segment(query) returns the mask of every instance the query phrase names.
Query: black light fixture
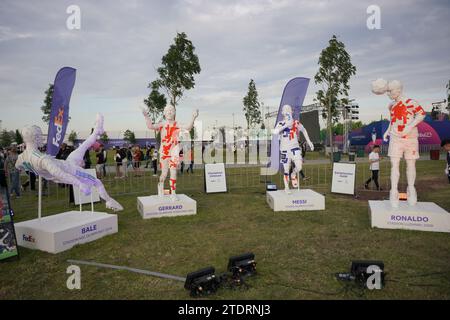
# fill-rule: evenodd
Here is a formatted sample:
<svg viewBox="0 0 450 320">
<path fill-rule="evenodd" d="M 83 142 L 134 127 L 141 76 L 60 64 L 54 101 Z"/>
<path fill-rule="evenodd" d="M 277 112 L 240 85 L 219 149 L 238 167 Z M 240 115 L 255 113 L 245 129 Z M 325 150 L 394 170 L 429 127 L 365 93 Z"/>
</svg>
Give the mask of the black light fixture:
<svg viewBox="0 0 450 320">
<path fill-rule="evenodd" d="M 384 264 L 382 261 L 372 260 L 356 260 L 352 262 L 350 272 L 355 281 L 359 283 L 365 287 L 367 287 L 367 282 L 368 278 L 372 275 L 375 270 L 369 273 L 367 269 L 371 266 L 375 266 L 378 267 L 378 271 L 380 274 L 381 286 L 384 287 L 384 281 L 385 275 L 384 268 Z"/>
<path fill-rule="evenodd" d="M 189 273 L 186 277 L 184 288 L 190 291 L 191 296 L 195 297 L 197 296 L 208 295 L 212 294 L 216 292 L 220 284 L 219 279 L 215 276 L 215 267 L 207 267 L 202 269 Z"/>
<path fill-rule="evenodd" d="M 227 270 L 232 273 L 234 278 L 240 278 L 243 276 L 247 276 L 252 275 L 256 273 L 256 266 L 255 255 L 252 253 L 246 253 L 244 254 L 230 257 L 229 260 Z"/>
<path fill-rule="evenodd" d="M 266 184 L 266 191 L 277 191 L 277 185 L 273 183 L 270 182 Z"/>
</svg>

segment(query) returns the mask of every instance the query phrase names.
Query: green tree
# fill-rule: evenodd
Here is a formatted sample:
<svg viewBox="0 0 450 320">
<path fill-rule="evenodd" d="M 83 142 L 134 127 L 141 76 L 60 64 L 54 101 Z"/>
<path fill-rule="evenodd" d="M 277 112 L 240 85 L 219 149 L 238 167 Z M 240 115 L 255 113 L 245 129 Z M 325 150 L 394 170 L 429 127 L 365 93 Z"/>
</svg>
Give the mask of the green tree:
<svg viewBox="0 0 450 320">
<path fill-rule="evenodd" d="M 46 123 L 48 124 L 50 121 L 50 117 L 52 102 L 52 98 L 54 89 L 54 85 L 53 84 L 49 84 L 49 88 L 45 91 L 45 96 L 44 103 L 41 107 L 41 109 L 44 115 L 42 116 L 42 120 Z"/>
<path fill-rule="evenodd" d="M 161 88 L 165 90 L 172 106 L 176 106 L 178 102 L 182 97 L 185 91 L 194 88 L 195 84 L 194 75 L 200 73 L 201 69 L 198 57 L 195 53 L 195 48 L 192 43 L 187 37 L 186 32 L 178 33 L 174 39 L 174 43 L 169 48 L 168 52 L 162 58 L 162 66 L 157 69 L 159 77 L 154 83 L 157 89 Z M 153 86 L 151 82 L 150 86 L 153 91 Z"/>
<path fill-rule="evenodd" d="M 351 129 L 353 130 L 358 129 L 363 127 L 365 125 L 361 122 L 363 121 L 357 121 L 353 122 L 352 120 L 351 125 Z"/>
<path fill-rule="evenodd" d="M 159 85 L 157 81 L 153 81 L 147 86 L 152 89 L 149 95 L 145 100 L 144 98 L 144 102 L 147 107 L 150 118 L 155 122 L 158 117 L 163 113 L 163 110 L 167 103 L 167 99 L 166 98 L 163 94 L 159 92 Z"/>
<path fill-rule="evenodd" d="M 447 85 L 446 84 L 447 94 L 447 108 L 446 108 L 450 113 L 450 79 Z"/>
<path fill-rule="evenodd" d="M 135 144 L 136 142 L 135 133 L 132 131 L 128 129 L 124 132 L 123 137 L 123 139 L 131 144 Z"/>
<path fill-rule="evenodd" d="M 349 54 L 346 50 L 343 42 L 339 41 L 334 34 L 329 41 L 329 46 L 322 50 L 318 61 L 319 69 L 314 79 L 316 84 L 320 84 L 323 88 L 316 92 L 316 100 L 324 107 L 323 117 L 327 119 L 327 127 L 331 150 L 333 145 L 333 137 L 332 126 L 333 122 L 337 122 L 339 115 L 337 109 L 338 106 L 344 106 L 349 104 L 348 97 L 349 83 L 350 77 L 356 73 L 356 67 L 351 63 L 351 59 Z M 330 157 L 331 162 L 333 162 L 333 157 Z"/>
<path fill-rule="evenodd" d="M 72 142 L 73 144 L 77 138 L 77 133 L 73 130 L 72 130 L 69 135 L 68 137 L 68 141 Z"/>
<path fill-rule="evenodd" d="M 107 133 L 106 131 L 100 136 L 99 140 L 103 142 L 103 144 L 107 144 L 109 142 L 109 138 Z"/>
<path fill-rule="evenodd" d="M 258 99 L 258 93 L 253 79 L 251 79 L 248 86 L 248 90 L 247 94 L 243 99 L 243 106 L 244 104 L 243 111 L 245 112 L 245 116 L 247 123 L 247 128 L 248 130 L 258 124 L 262 122 L 261 111 L 260 109 L 261 105 Z"/>
<path fill-rule="evenodd" d="M 14 137 L 14 141 L 19 145 L 23 143 L 23 138 L 19 130 L 17 129 L 16 129 Z"/>
<path fill-rule="evenodd" d="M 0 133 L 0 145 L 3 147 L 8 147 L 12 144 L 13 140 L 14 134 L 13 132 L 10 132 L 5 129 Z"/>
</svg>

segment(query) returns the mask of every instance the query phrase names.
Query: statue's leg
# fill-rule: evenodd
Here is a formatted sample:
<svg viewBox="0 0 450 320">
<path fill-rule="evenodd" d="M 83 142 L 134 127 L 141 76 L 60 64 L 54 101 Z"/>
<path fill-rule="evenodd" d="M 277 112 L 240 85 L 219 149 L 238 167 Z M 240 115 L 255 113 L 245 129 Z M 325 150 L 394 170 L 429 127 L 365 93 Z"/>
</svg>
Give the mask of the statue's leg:
<svg viewBox="0 0 450 320">
<path fill-rule="evenodd" d="M 284 170 L 283 179 L 284 185 L 286 193 L 290 193 L 289 186 L 289 177 L 290 163 L 290 159 L 288 158 L 288 154 L 287 150 L 281 150 L 280 153 L 280 161 L 283 166 L 283 172 Z"/>
<path fill-rule="evenodd" d="M 54 179 L 55 182 L 66 184 L 70 184 L 79 188 L 84 194 L 89 195 L 91 191 L 91 186 L 85 183 L 83 178 L 84 172 L 82 168 L 71 163 L 66 161 L 53 159 L 50 166 L 49 164 L 46 169 L 51 175 Z"/>
<path fill-rule="evenodd" d="M 168 173 L 169 169 L 169 160 L 168 158 L 164 159 L 161 158 L 160 161 L 161 170 L 161 174 L 159 178 L 158 189 L 158 196 L 164 196 L 164 183 Z"/>
<path fill-rule="evenodd" d="M 400 162 L 401 158 L 397 157 L 391 157 L 391 174 L 390 178 L 391 182 L 390 199 L 390 200 L 392 207 L 397 208 L 399 204 L 398 185 L 399 180 L 400 176 L 400 170 L 399 172 Z"/>
<path fill-rule="evenodd" d="M 177 200 L 178 199 L 176 195 L 176 189 L 177 173 L 177 169 L 172 167 L 170 169 L 170 182 L 171 196 L 173 200 Z"/>
<path fill-rule="evenodd" d="M 95 143 L 99 135 L 103 133 L 103 117 L 101 114 L 97 114 L 96 122 L 96 126 L 93 131 L 91 135 L 79 146 L 75 150 L 71 152 L 66 161 L 71 162 L 79 166 L 83 166 L 84 162 L 83 158 L 87 150 L 92 147 Z"/>
<path fill-rule="evenodd" d="M 106 203 L 106 207 L 113 210 L 114 211 L 122 211 L 123 207 L 115 200 L 111 197 L 110 197 L 101 181 L 95 177 L 94 176 L 93 184 L 97 189 L 99 193 L 100 198 L 102 198 Z"/>
<path fill-rule="evenodd" d="M 417 193 L 414 185 L 416 177 L 416 161 L 419 157 L 419 146 L 418 139 L 407 139 L 405 142 L 405 158 L 407 165 L 406 173 L 408 185 L 407 190 L 407 196 L 408 204 L 412 206 L 417 204 Z"/>
<path fill-rule="evenodd" d="M 407 190 L 407 198 L 409 205 L 415 205 L 417 202 L 417 194 L 414 184 L 415 186 L 416 172 L 416 160 L 414 159 L 410 159 L 406 160 L 407 165 L 407 169 L 406 172 L 408 185 Z"/>
<path fill-rule="evenodd" d="M 177 196 L 176 195 L 176 191 L 177 171 L 177 167 L 179 163 L 180 160 L 179 155 L 180 150 L 178 146 L 176 146 L 172 149 L 171 153 L 171 157 L 169 161 L 170 176 L 170 180 L 171 196 L 172 200 L 178 200 Z"/>
<path fill-rule="evenodd" d="M 292 160 L 295 165 L 294 169 L 293 174 L 291 177 L 292 184 L 294 188 L 297 188 L 299 185 L 298 175 L 299 173 L 302 169 L 302 162 L 301 151 L 298 147 L 298 150 L 296 149 L 292 151 Z"/>
</svg>

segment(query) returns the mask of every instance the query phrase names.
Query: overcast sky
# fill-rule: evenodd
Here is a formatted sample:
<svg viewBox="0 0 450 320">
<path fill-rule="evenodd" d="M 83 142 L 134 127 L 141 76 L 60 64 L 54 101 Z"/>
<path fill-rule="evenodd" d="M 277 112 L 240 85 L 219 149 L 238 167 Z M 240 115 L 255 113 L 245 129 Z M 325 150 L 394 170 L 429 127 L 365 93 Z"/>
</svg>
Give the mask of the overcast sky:
<svg viewBox="0 0 450 320">
<path fill-rule="evenodd" d="M 345 43 L 357 71 L 351 82 L 350 97 L 359 102 L 361 119 L 366 122 L 387 116 L 388 97 L 374 96 L 370 91 L 370 81 L 379 77 L 403 80 L 406 95 L 418 99 L 429 112 L 432 102 L 445 99 L 445 86 L 450 78 L 450 1 L 384 1 L 304 1 L 292 0 L 214 1 L 210 0 L 160 1 L 82 1 L 78 0 L 64 1 L 10 1 L 0 0 L 0 118 L 3 128 L 14 129 L 29 124 L 37 124 L 45 128 L 40 109 L 48 84 L 53 82 L 56 73 L 62 66 L 71 66 L 77 69 L 77 78 L 70 106 L 71 123 L 68 129 L 86 133 L 92 125 L 97 111 L 105 114 L 105 129 L 110 132 L 128 129 L 143 132 L 146 126 L 138 109 L 149 92 L 147 84 L 156 78 L 155 71 L 177 32 L 185 32 L 195 45 L 202 71 L 196 78 L 196 87 L 186 93 L 177 110 L 179 121 L 187 120 L 195 106 L 200 110 L 200 119 L 207 125 L 231 125 L 234 111 L 237 124 L 244 125 L 245 121 L 242 111 L 242 99 L 246 92 L 249 80 L 254 79 L 262 102 L 273 111 L 278 108 L 283 88 L 289 79 L 298 76 L 311 78 L 305 103 L 312 103 L 317 87 L 313 82 L 319 55 L 334 33 Z M 81 30 L 68 30 L 66 26 L 67 8 L 72 3 L 81 8 Z M 381 30 L 369 30 L 366 25 L 368 5 L 377 4 L 381 10 Z"/>
</svg>

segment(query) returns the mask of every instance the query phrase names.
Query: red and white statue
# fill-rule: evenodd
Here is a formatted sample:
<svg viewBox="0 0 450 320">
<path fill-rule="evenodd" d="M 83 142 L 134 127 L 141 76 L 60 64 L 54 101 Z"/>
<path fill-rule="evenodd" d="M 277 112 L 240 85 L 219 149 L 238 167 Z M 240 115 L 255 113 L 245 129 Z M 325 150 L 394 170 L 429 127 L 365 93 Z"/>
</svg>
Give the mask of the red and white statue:
<svg viewBox="0 0 450 320">
<path fill-rule="evenodd" d="M 190 122 L 186 125 L 181 125 L 175 120 L 176 116 L 176 111 L 175 107 L 171 105 L 167 105 L 163 112 L 165 120 L 154 124 L 148 115 L 147 111 L 143 109 L 142 112 L 145 118 L 148 129 L 158 131 L 161 133 L 161 144 L 159 153 L 160 157 L 160 163 L 161 173 L 158 185 L 158 196 L 164 196 L 164 183 L 170 169 L 170 187 L 172 200 L 177 200 L 176 191 L 177 167 L 180 161 L 179 157 L 180 149 L 179 138 L 180 132 L 184 130 L 189 131 L 193 128 L 194 122 L 198 115 L 198 110 L 194 111 Z"/>
<path fill-rule="evenodd" d="M 414 186 L 416 177 L 416 171 L 415 162 L 419 157 L 418 124 L 424 120 L 426 114 L 424 110 L 417 101 L 403 96 L 403 87 L 400 81 L 394 80 L 389 82 L 383 79 L 377 79 L 372 84 L 372 92 L 378 95 L 386 93 L 392 101 L 389 105 L 390 117 L 390 124 L 383 136 L 383 141 L 387 141 L 390 136 L 389 143 L 388 155 L 391 161 L 391 181 L 390 200 L 392 207 L 397 208 L 399 204 L 398 184 L 400 175 L 399 167 L 401 158 L 404 157 L 407 164 L 406 172 L 408 185 L 407 190 L 407 200 L 410 205 L 415 205 L 417 202 L 417 194 Z"/>
</svg>

